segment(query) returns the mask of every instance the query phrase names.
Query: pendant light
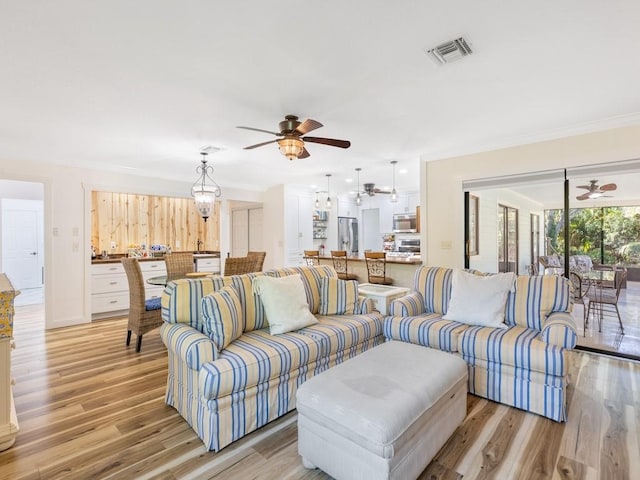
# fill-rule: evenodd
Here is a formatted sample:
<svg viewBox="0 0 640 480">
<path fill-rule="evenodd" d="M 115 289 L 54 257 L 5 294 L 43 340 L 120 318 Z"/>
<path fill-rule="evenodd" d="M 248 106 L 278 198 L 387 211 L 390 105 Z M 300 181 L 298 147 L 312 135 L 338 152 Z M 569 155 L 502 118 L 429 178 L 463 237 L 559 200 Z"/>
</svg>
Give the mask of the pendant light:
<svg viewBox="0 0 640 480">
<path fill-rule="evenodd" d="M 359 174 L 360 174 L 361 168 L 356 168 L 357 176 L 357 194 L 355 200 L 356 206 L 360 206 L 362 202 L 361 196 L 360 193 Z"/>
<path fill-rule="evenodd" d="M 318 197 L 318 193 L 316 190 L 316 196 L 314 206 L 315 209 L 318 210 L 320 209 L 320 203 Z"/>
<path fill-rule="evenodd" d="M 332 207 L 332 205 L 330 195 L 330 177 L 333 175 L 329 174 L 326 174 L 327 180 L 327 191 L 328 195 L 326 200 L 326 204 L 325 206 L 326 210 L 330 210 Z"/>
<path fill-rule="evenodd" d="M 395 166 L 398 162 L 394 160 L 390 162 L 392 164 L 393 168 L 393 187 L 391 193 L 390 201 L 395 204 L 398 200 L 398 196 L 395 187 Z"/>
<path fill-rule="evenodd" d="M 196 172 L 201 175 L 192 186 L 191 193 L 195 201 L 196 207 L 199 213 L 204 220 L 206 222 L 211 213 L 216 198 L 221 197 L 221 189 L 211 176 L 213 172 L 213 167 L 207 165 L 207 159 L 206 161 L 207 152 L 201 152 L 202 158 L 201 165 L 196 168 Z"/>
</svg>

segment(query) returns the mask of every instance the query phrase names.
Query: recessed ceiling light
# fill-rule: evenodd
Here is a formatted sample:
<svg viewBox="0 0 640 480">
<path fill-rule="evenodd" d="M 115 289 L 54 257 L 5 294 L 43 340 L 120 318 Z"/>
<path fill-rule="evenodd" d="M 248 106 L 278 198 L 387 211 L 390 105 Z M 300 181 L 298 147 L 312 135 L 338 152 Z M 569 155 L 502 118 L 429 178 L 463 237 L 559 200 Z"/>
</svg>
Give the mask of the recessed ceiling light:
<svg viewBox="0 0 640 480">
<path fill-rule="evenodd" d="M 350 178 L 346 178 L 345 181 L 347 183 L 352 183 L 353 181 L 354 180 Z"/>
<path fill-rule="evenodd" d="M 408 173 L 408 170 L 406 169 L 400 169 L 398 173 L 400 174 L 404 174 Z"/>
</svg>

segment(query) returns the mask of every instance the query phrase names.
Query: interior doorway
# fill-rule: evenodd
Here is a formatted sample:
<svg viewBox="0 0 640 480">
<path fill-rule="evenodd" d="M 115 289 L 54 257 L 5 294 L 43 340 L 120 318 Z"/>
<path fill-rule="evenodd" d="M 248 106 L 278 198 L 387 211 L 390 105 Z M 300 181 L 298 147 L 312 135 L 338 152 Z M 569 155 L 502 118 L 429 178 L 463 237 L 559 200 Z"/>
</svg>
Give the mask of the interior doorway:
<svg viewBox="0 0 640 480">
<path fill-rule="evenodd" d="M 263 241 L 263 207 L 254 205 L 244 208 L 236 208 L 231 211 L 231 256 L 236 257 L 246 256 L 248 251 L 265 251 Z"/>
<path fill-rule="evenodd" d="M 1 269 L 10 279 L 15 289 L 20 290 L 21 294 L 17 296 L 15 302 L 15 306 L 38 304 L 44 303 L 44 185 L 40 183 L 8 180 L 0 180 L 0 223 L 2 230 L 0 237 Z"/>
</svg>

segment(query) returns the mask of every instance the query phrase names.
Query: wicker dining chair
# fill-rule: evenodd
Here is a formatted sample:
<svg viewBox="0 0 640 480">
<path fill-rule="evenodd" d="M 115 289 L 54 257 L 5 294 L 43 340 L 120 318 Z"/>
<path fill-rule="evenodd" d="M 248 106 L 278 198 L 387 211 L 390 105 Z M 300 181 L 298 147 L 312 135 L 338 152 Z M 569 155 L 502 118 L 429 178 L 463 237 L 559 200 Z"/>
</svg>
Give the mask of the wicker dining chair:
<svg viewBox="0 0 640 480">
<path fill-rule="evenodd" d="M 164 258 L 167 272 L 167 282 L 181 278 L 185 278 L 186 274 L 194 272 L 194 257 L 192 253 L 188 252 L 182 252 L 178 253 L 165 254 Z"/>
<path fill-rule="evenodd" d="M 257 272 L 261 272 L 263 269 L 264 261 L 266 256 L 266 252 L 262 251 L 249 251 L 247 254 L 248 257 L 253 257 L 256 259 L 256 263 L 253 271 Z"/>
<path fill-rule="evenodd" d="M 319 250 L 304 250 L 304 257 L 303 257 L 305 261 L 308 266 L 317 266 L 320 264 L 319 255 Z"/>
<path fill-rule="evenodd" d="M 357 275 L 348 273 L 348 256 L 346 250 L 340 250 L 338 251 L 332 250 L 331 255 L 334 269 L 340 279 L 347 280 L 358 280 Z"/>
<path fill-rule="evenodd" d="M 128 280 L 130 301 L 128 319 L 126 345 L 129 346 L 132 332 L 137 335 L 136 353 L 141 351 L 142 338 L 144 334 L 162 325 L 160 298 L 145 300 L 145 294 L 144 279 L 137 258 L 123 258 L 121 260 Z"/>
<path fill-rule="evenodd" d="M 379 252 L 365 251 L 365 260 L 367 268 L 368 278 L 368 282 L 370 283 L 386 285 L 392 285 L 393 281 L 392 279 L 386 276 L 386 252 Z"/>
<path fill-rule="evenodd" d="M 252 256 L 248 256 L 244 257 L 227 257 L 225 260 L 224 271 L 223 276 L 237 275 L 244 274 L 254 272 L 256 267 L 256 257 Z"/>
</svg>

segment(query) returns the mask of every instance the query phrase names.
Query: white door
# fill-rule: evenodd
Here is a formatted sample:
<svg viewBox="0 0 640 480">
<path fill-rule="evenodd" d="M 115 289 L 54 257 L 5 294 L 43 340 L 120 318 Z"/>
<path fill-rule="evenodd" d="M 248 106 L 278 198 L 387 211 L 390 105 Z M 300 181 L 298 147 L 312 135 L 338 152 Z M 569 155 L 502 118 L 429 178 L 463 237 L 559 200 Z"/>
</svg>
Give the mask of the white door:
<svg viewBox="0 0 640 480">
<path fill-rule="evenodd" d="M 248 249 L 249 228 L 247 210 L 245 209 L 241 209 L 232 211 L 232 241 L 231 256 L 238 257 L 246 256 Z"/>
<path fill-rule="evenodd" d="M 380 230 L 380 214 L 379 209 L 366 209 L 362 210 L 362 221 L 363 225 L 362 230 L 363 235 L 362 244 L 362 250 L 364 251 L 369 250 L 378 251 L 382 250 L 382 238 Z"/>
<path fill-rule="evenodd" d="M 249 222 L 248 232 L 249 236 L 248 241 L 248 251 L 264 251 L 263 236 L 263 208 L 252 208 L 248 210 L 248 224 Z"/>
<path fill-rule="evenodd" d="M 41 237 L 42 233 L 42 220 L 43 202 L 35 200 L 19 200 L 3 199 L 2 204 L 2 270 L 8 275 L 15 289 L 24 289 L 41 287 L 43 283 L 42 267 L 43 263 L 43 257 Z"/>
</svg>

